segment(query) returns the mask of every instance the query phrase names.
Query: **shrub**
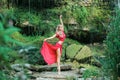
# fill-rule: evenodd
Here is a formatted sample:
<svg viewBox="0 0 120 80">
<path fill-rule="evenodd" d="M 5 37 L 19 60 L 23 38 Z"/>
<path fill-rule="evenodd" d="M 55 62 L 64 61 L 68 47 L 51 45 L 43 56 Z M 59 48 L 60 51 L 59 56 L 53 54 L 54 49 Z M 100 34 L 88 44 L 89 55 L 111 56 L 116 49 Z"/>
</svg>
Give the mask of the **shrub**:
<svg viewBox="0 0 120 80">
<path fill-rule="evenodd" d="M 2 80 L 6 80 L 11 79 L 8 77 L 10 76 L 6 74 L 5 71 L 8 70 L 9 70 L 10 61 L 13 59 L 10 57 L 14 57 L 16 55 L 10 54 L 8 53 L 13 51 L 12 48 L 13 44 L 22 45 L 24 45 L 22 43 L 16 40 L 11 37 L 12 33 L 17 32 L 15 31 L 19 31 L 20 30 L 16 28 L 9 24 L 9 20 L 13 18 L 12 17 L 11 11 L 7 10 L 9 11 L 6 11 L 2 13 L 0 13 L 1 17 L 0 15 L 0 71 L 1 69 L 0 74 L 1 75 L 0 78 Z M 10 15 L 7 14 L 11 13 L 10 14 Z"/>
<path fill-rule="evenodd" d="M 119 12 L 120 14 L 120 9 L 116 8 L 115 10 L 114 8 L 115 15 L 112 16 L 111 22 L 109 27 L 108 28 L 108 32 L 105 42 L 107 48 L 106 49 L 106 53 L 104 54 L 105 56 L 105 58 L 102 62 L 103 68 L 105 72 L 108 76 L 113 76 L 114 78 L 114 80 L 117 80 L 117 78 L 119 74 L 117 70 L 117 66 L 120 62 L 120 16 Z"/>
<path fill-rule="evenodd" d="M 99 69 L 94 67 L 90 67 L 92 68 L 87 68 L 89 69 L 85 70 L 85 72 L 83 72 L 83 76 L 85 79 L 88 78 L 93 77 L 97 77 L 100 73 Z"/>
</svg>

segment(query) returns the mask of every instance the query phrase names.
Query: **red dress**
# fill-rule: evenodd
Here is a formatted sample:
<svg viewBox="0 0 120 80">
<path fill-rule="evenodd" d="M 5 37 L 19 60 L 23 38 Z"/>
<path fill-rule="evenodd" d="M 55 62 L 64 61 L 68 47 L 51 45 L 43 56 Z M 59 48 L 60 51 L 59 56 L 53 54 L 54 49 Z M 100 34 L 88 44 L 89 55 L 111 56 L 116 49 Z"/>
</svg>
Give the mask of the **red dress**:
<svg viewBox="0 0 120 80">
<path fill-rule="evenodd" d="M 49 65 L 57 62 L 57 56 L 56 51 L 59 47 L 60 49 L 61 55 L 62 53 L 62 45 L 57 42 L 55 45 L 49 43 L 45 41 L 44 41 L 42 46 L 40 52 L 42 55 L 46 63 L 49 64 Z M 57 34 L 56 35 L 56 39 L 57 37 L 60 41 L 64 41 L 66 37 L 65 33 L 63 32 L 62 31 L 62 36 L 61 36 Z"/>
</svg>

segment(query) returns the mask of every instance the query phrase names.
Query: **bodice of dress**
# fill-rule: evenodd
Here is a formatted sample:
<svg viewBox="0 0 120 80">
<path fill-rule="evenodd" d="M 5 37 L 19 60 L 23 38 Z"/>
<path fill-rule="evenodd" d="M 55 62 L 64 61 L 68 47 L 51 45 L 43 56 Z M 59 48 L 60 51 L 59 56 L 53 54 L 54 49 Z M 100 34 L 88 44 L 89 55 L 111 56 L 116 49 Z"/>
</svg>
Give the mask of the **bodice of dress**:
<svg viewBox="0 0 120 80">
<path fill-rule="evenodd" d="M 62 31 L 62 34 L 60 36 L 57 32 L 56 35 L 56 36 L 60 41 L 64 41 L 66 37 L 65 33 Z"/>
</svg>

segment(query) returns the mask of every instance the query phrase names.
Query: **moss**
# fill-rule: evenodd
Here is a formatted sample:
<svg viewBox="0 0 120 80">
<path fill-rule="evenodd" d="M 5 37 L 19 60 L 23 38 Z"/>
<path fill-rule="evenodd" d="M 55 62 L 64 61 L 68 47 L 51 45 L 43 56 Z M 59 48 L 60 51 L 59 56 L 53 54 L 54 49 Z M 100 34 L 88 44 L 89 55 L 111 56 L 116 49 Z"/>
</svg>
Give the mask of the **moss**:
<svg viewBox="0 0 120 80">
<path fill-rule="evenodd" d="M 74 58 L 74 57 L 78 51 L 82 48 L 82 45 L 79 45 L 73 44 L 69 46 L 66 48 L 66 54 L 68 58 Z"/>
<path fill-rule="evenodd" d="M 82 59 L 92 56 L 92 53 L 89 47 L 85 46 L 78 52 L 78 53 L 75 57 L 75 59 L 79 60 Z"/>
</svg>

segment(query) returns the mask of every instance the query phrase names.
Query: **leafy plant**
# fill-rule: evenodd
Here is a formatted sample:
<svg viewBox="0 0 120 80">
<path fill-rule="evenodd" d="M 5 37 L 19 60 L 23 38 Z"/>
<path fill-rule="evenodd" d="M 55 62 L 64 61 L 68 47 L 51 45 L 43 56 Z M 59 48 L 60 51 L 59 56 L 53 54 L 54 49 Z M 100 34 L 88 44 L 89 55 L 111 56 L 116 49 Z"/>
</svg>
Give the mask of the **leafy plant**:
<svg viewBox="0 0 120 80">
<path fill-rule="evenodd" d="M 75 8 L 73 16 L 75 17 L 81 28 L 82 27 L 87 23 L 88 12 L 86 7 L 82 6 L 83 7 L 77 7 Z"/>
<path fill-rule="evenodd" d="M 0 71 L 1 69 L 0 75 L 1 73 L 0 80 L 2 77 L 2 80 L 6 80 L 9 78 L 9 74 L 7 77 L 5 72 L 4 74 L 5 69 L 6 70 L 9 70 L 9 66 L 11 59 L 12 56 L 13 58 L 13 55 L 10 55 L 9 52 L 12 52 L 12 45 L 15 44 L 20 45 L 24 45 L 22 43 L 12 38 L 11 34 L 12 36 L 12 32 L 13 33 L 17 31 L 18 31 L 20 30 L 16 28 L 9 24 L 9 20 L 11 19 L 11 16 L 7 15 L 9 14 L 9 9 L 8 12 L 4 13 L 4 12 L 0 14 L 1 15 L 0 22 Z"/>
<path fill-rule="evenodd" d="M 86 78 L 95 77 L 99 76 L 100 73 L 98 72 L 100 72 L 98 68 L 90 67 L 92 68 L 89 68 L 86 70 L 85 71 L 83 74 L 83 76 L 86 80 Z"/>
<path fill-rule="evenodd" d="M 105 41 L 106 47 L 106 53 L 104 54 L 105 56 L 106 57 L 102 60 L 103 68 L 105 72 L 108 76 L 113 76 L 114 78 L 114 80 L 117 80 L 118 74 L 119 74 L 117 70 L 117 66 L 120 62 L 119 63 L 120 59 L 120 53 L 119 55 L 120 51 L 120 13 L 119 15 L 120 11 L 117 7 L 115 10 L 114 8 L 114 11 L 115 15 L 113 15 L 111 21 L 110 26 L 108 26 L 108 33 Z"/>
</svg>

